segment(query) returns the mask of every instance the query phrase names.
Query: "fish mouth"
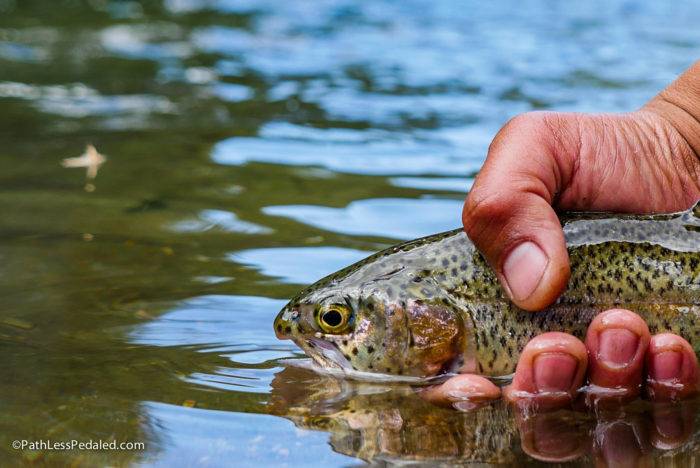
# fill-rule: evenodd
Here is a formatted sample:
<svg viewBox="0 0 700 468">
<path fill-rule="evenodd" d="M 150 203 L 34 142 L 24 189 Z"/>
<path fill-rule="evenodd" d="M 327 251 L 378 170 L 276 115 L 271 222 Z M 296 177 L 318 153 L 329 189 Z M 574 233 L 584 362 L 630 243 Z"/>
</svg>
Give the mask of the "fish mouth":
<svg viewBox="0 0 700 468">
<path fill-rule="evenodd" d="M 306 346 L 301 346 L 311 358 L 321 366 L 340 369 L 351 369 L 351 365 L 335 344 L 318 338 L 306 338 Z"/>
</svg>

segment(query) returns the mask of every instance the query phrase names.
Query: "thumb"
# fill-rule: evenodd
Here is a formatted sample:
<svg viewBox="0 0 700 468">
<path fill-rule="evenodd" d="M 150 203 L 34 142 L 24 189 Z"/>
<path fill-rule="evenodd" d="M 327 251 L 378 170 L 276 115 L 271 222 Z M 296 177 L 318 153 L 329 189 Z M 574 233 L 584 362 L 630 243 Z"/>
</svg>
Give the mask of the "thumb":
<svg viewBox="0 0 700 468">
<path fill-rule="evenodd" d="M 571 176 L 578 147 L 577 117 L 573 114 L 537 113 L 524 114 L 515 118 L 503 127 L 492 142 L 486 161 L 464 205 L 463 222 L 465 231 L 496 272 L 506 292 L 517 306 L 530 311 L 542 309 L 553 303 L 566 286 L 570 275 L 569 263 L 564 236 L 558 217 L 551 205 L 556 194 L 560 193 Z"/>
</svg>

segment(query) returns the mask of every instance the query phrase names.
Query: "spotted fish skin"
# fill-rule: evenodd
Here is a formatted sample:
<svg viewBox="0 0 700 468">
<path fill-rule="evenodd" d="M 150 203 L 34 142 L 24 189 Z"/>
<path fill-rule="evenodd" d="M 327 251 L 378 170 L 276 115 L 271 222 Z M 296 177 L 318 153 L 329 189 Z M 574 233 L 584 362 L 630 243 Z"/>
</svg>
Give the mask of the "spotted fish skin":
<svg viewBox="0 0 700 468">
<path fill-rule="evenodd" d="M 688 211 L 666 215 L 567 214 L 561 217 L 570 258 L 571 276 L 566 290 L 554 305 L 538 313 L 525 312 L 510 302 L 490 267 L 462 230 L 455 230 L 404 243 L 382 251 L 321 280 L 302 291 L 280 313 L 274 323 L 279 337 L 292 339 L 321 365 L 347 367 L 361 371 L 425 377 L 448 371 L 470 371 L 492 376 L 512 374 L 521 349 L 531 338 L 544 331 L 564 331 L 581 338 L 595 315 L 609 308 L 620 307 L 634 311 L 646 320 L 652 333 L 667 331 L 682 335 L 700 355 L 700 203 Z M 338 333 L 324 333 L 318 326 L 318 311 L 333 303 L 343 304 L 352 311 L 347 327 Z"/>
</svg>

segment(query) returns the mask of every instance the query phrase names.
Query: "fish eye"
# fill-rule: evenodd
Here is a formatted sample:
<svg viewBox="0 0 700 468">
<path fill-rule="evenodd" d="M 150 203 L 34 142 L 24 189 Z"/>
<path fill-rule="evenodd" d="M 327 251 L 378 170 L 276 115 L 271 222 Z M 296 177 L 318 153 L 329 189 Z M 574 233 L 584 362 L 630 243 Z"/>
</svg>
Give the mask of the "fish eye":
<svg viewBox="0 0 700 468">
<path fill-rule="evenodd" d="M 321 328 L 326 332 L 338 332 L 346 325 L 349 313 L 347 308 L 334 305 L 322 311 L 319 315 L 318 321 Z"/>
<path fill-rule="evenodd" d="M 342 317 L 341 313 L 336 310 L 329 310 L 322 315 L 322 321 L 330 327 L 336 327 L 342 323 Z"/>
</svg>

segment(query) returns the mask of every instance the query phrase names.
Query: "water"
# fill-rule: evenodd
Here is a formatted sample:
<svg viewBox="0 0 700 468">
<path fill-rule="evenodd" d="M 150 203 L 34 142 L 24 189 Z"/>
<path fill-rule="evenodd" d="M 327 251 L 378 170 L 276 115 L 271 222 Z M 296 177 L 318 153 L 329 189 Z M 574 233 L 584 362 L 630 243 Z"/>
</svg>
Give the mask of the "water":
<svg viewBox="0 0 700 468">
<path fill-rule="evenodd" d="M 285 360 L 301 357 L 292 344 L 275 340 L 271 325 L 278 308 L 302 285 L 392 243 L 458 226 L 461 202 L 495 132 L 512 115 L 534 109 L 621 111 L 637 108 L 698 57 L 700 8 L 695 2 L 572 2 L 316 1 L 153 0 L 140 2 L 95 0 L 34 1 L 0 0 L 0 296 L 0 376 L 0 463 L 94 464 L 353 466 L 370 459 L 375 463 L 483 460 L 533 463 L 533 433 L 547 429 L 537 450 L 569 448 L 559 440 L 586 440 L 571 450 L 573 461 L 614 460 L 628 448 L 641 457 L 660 457 L 669 462 L 695 461 L 697 440 L 692 420 L 698 411 L 644 407 L 598 420 L 570 415 L 519 420 L 499 405 L 464 414 L 425 405 L 407 387 L 346 383 L 285 364 Z M 12 440 L 141 441 L 145 451 L 13 451 Z M 80 155 L 90 142 L 109 158 L 87 188 L 84 170 L 62 168 L 61 159 Z M 674 432 L 690 436 L 671 444 Z"/>
</svg>

